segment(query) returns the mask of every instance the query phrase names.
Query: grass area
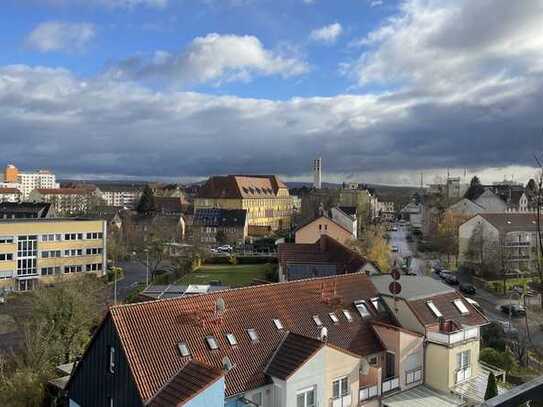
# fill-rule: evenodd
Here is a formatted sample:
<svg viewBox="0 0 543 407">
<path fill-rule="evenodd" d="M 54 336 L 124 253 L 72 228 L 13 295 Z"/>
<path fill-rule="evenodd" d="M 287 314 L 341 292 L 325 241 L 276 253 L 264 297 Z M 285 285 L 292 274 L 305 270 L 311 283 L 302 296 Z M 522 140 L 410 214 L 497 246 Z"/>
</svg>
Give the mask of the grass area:
<svg viewBox="0 0 543 407">
<path fill-rule="evenodd" d="M 175 283 L 180 284 L 206 284 L 213 280 L 220 281 L 222 285 L 233 287 L 247 286 L 251 284 L 254 279 L 267 280 L 267 272 L 271 271 L 275 266 L 271 264 L 251 264 L 247 265 L 206 265 L 202 266 L 194 272 L 184 276 Z"/>
</svg>

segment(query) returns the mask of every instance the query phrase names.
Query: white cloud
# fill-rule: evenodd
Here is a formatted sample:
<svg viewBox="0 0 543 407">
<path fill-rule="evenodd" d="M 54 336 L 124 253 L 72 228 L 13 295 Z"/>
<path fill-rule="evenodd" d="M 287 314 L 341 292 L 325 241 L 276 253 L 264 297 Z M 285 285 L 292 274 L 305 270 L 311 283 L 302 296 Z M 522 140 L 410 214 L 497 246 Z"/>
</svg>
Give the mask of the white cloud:
<svg viewBox="0 0 543 407">
<path fill-rule="evenodd" d="M 178 56 L 164 51 L 158 51 L 150 58 L 144 58 L 136 57 L 123 61 L 111 70 L 109 74 L 117 78 L 128 77 L 134 78 L 163 77 L 174 80 L 182 84 L 205 83 L 210 82 L 219 83 L 239 80 L 246 81 L 250 80 L 253 75 L 279 75 L 283 77 L 297 76 L 307 72 L 309 68 L 307 64 L 294 55 L 286 55 L 266 49 L 257 37 L 252 36 L 224 35 L 212 33 L 202 37 L 196 37 Z"/>
<path fill-rule="evenodd" d="M 68 51 L 81 51 L 95 36 L 96 31 L 94 25 L 90 23 L 72 23 L 56 21 L 42 22 L 25 38 L 25 45 L 29 48 L 44 52 L 59 51 L 63 50 Z"/>
<path fill-rule="evenodd" d="M 384 4 L 384 1 L 382 0 L 370 0 L 370 7 L 376 7 L 380 6 Z"/>
<path fill-rule="evenodd" d="M 318 29 L 313 30 L 310 34 L 310 38 L 315 41 L 321 42 L 329 44 L 334 43 L 337 39 L 342 33 L 342 28 L 341 24 L 336 22 L 336 23 L 331 24 Z"/>
</svg>

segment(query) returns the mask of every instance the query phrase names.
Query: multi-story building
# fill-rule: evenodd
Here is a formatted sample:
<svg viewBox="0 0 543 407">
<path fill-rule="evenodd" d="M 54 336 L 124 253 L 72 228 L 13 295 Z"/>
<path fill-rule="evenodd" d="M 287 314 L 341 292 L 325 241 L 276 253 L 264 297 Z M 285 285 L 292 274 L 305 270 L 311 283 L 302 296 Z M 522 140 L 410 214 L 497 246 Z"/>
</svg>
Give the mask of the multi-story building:
<svg viewBox="0 0 543 407">
<path fill-rule="evenodd" d="M 4 202 L 0 204 L 0 220 L 5 219 L 26 219 L 33 218 L 31 219 L 44 218 L 52 218 L 56 215 L 50 203 L 38 203 L 24 202 L 20 203 Z"/>
<path fill-rule="evenodd" d="M 468 386 L 475 377 L 484 382 L 486 370 L 479 363 L 479 327 L 488 321 L 475 308 L 452 289 L 438 282 L 439 287 L 411 284 L 403 297 L 394 299 L 362 272 L 337 276 L 271 284 L 113 307 L 109 311 L 84 355 L 68 378 L 66 389 L 71 407 L 148 406 L 234 407 L 359 407 L 471 406 L 479 404 L 486 386 L 478 390 Z M 383 276 L 382 282 L 387 288 L 391 276 Z"/>
<path fill-rule="evenodd" d="M 247 211 L 242 209 L 215 209 L 210 208 L 206 209 L 196 209 L 190 229 L 193 241 L 205 244 L 225 243 L 236 244 L 244 244 L 248 234 Z"/>
<path fill-rule="evenodd" d="M 128 208 L 135 208 L 141 196 L 144 185 L 140 184 L 116 184 L 99 184 L 98 187 L 101 193 L 101 197 L 107 206 L 112 206 Z"/>
<path fill-rule="evenodd" d="M 537 263 L 540 256 L 537 235 L 537 215 L 533 213 L 479 213 L 460 225 L 458 233 L 459 249 L 458 261 L 476 272 L 483 271 L 490 266 L 494 272 L 500 275 L 515 275 L 535 272 L 537 268 Z M 543 227 L 543 217 L 540 223 Z"/>
<path fill-rule="evenodd" d="M 297 228 L 295 232 L 295 243 L 314 243 L 318 241 L 322 235 L 327 235 L 336 240 L 344 244 L 356 238 L 356 228 L 354 232 L 333 219 L 325 215 L 322 215 Z M 336 215 L 343 214 L 343 212 L 337 211 Z M 356 220 L 353 224 L 356 225 Z"/>
<path fill-rule="evenodd" d="M 51 189 L 45 188 L 39 188 L 32 191 L 29 196 L 30 201 L 35 202 L 44 202 L 51 203 L 58 215 L 74 215 L 86 213 L 89 209 L 102 203 L 98 190 L 94 187 L 81 187 L 77 188 L 55 188 Z"/>
<path fill-rule="evenodd" d="M 12 219 L 0 220 L 0 287 L 4 289 L 22 291 L 31 290 L 39 284 L 46 284 L 50 282 L 58 275 L 70 275 L 74 273 L 93 273 L 101 275 L 106 270 L 106 224 L 104 220 L 58 219 Z"/>
<path fill-rule="evenodd" d="M 259 175 L 228 175 L 211 177 L 201 189 L 194 201 L 194 210 L 210 208 L 231 209 L 243 209 L 247 210 L 249 230 L 254 226 L 268 229 L 269 231 L 288 230 L 291 226 L 293 211 L 293 201 L 286 186 L 277 176 Z"/>
<path fill-rule="evenodd" d="M 18 188 L 10 187 L 1 187 L 0 185 L 0 202 L 13 202 L 13 203 L 22 201 L 21 200 L 21 195 L 22 195 Z"/>
<path fill-rule="evenodd" d="M 4 183 L 18 184 L 17 188 L 21 191 L 23 199 L 28 199 L 32 191 L 38 188 L 49 188 L 47 189 L 59 188 L 59 185 L 56 181 L 56 176 L 48 170 L 26 171 L 20 171 L 12 164 L 8 164 L 4 170 Z"/>
</svg>

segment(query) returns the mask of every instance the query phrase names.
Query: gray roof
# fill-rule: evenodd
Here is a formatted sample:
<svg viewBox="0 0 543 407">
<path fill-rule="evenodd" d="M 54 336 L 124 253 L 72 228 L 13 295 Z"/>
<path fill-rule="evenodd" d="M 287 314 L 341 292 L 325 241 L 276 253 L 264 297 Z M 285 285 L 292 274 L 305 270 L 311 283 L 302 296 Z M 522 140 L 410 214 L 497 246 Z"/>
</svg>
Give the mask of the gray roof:
<svg viewBox="0 0 543 407">
<path fill-rule="evenodd" d="M 288 281 L 310 278 L 332 276 L 336 275 L 336 264 L 312 264 L 308 263 L 306 264 L 287 264 L 287 269 Z"/>
<path fill-rule="evenodd" d="M 411 301 L 448 293 L 455 292 L 455 290 L 441 282 L 430 277 L 420 276 L 408 276 L 402 275 L 398 281 L 402 288 L 398 297 L 406 300 Z M 389 274 L 383 274 L 381 275 L 372 276 L 371 279 L 380 294 L 386 295 L 390 295 L 389 286 L 393 279 Z"/>
<path fill-rule="evenodd" d="M 443 407 L 453 407 L 464 406 L 465 404 L 458 396 L 443 394 L 425 385 L 421 385 L 411 389 L 397 393 L 383 400 L 383 405 L 389 407 L 434 407 L 438 406 Z"/>
</svg>

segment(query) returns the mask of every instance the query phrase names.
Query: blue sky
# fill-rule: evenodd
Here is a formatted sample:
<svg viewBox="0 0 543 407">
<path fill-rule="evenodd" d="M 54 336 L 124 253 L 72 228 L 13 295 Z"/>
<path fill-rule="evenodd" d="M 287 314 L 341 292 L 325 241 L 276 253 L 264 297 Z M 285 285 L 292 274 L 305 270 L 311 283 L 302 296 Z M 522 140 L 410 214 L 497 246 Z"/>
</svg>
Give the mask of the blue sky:
<svg viewBox="0 0 543 407">
<path fill-rule="evenodd" d="M 0 152 L 0 162 L 14 162 L 21 168 L 47 167 L 67 177 L 196 179 L 213 174 L 248 172 L 276 173 L 288 179 L 307 179 L 313 157 L 322 155 L 327 179 L 393 183 L 417 183 L 422 171 L 430 181 L 450 169 L 453 174 L 477 174 L 488 180 L 512 175 L 522 181 L 534 175 L 533 153 L 543 153 L 543 125 L 538 107 L 543 96 L 543 0 L 512 2 L 508 0 L 131 0 L 6 0 L 2 2 L 0 49 L 0 137 L 4 147 Z"/>
</svg>

